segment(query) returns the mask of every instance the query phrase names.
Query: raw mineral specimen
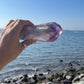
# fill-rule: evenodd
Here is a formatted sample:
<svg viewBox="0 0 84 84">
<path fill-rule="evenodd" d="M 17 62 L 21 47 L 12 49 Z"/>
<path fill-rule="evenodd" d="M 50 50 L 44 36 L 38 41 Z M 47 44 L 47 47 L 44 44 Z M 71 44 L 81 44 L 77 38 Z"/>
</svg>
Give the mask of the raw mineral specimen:
<svg viewBox="0 0 84 84">
<path fill-rule="evenodd" d="M 63 31 L 60 25 L 54 22 L 48 22 L 50 23 L 45 23 L 33 26 L 25 26 L 22 30 L 20 34 L 20 39 L 23 40 L 34 40 L 44 42 L 53 42 L 54 41 L 60 36 Z"/>
</svg>

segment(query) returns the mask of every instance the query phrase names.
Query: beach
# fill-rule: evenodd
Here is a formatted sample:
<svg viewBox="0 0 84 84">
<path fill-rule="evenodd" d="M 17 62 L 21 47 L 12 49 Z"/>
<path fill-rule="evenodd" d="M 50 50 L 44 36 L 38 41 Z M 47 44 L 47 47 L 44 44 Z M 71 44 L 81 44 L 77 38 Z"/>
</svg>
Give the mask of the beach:
<svg viewBox="0 0 84 84">
<path fill-rule="evenodd" d="M 67 64 L 65 64 L 64 65 L 63 60 L 60 60 L 61 63 L 63 67 L 66 67 L 62 69 L 63 68 L 61 68 L 57 70 L 47 70 L 47 71 L 46 73 L 38 72 L 38 71 L 37 69 L 35 73 L 30 75 L 26 69 L 22 70 L 18 70 L 13 72 L 13 71 L 5 73 L 0 75 L 0 77 L 2 77 L 2 79 L 0 81 L 0 83 L 11 84 L 84 84 L 84 67 L 84 63 L 79 62 L 77 61 L 73 61 Z M 76 76 L 80 76 L 79 78 Z M 79 83 L 82 82 L 83 82 L 83 83 Z"/>
</svg>

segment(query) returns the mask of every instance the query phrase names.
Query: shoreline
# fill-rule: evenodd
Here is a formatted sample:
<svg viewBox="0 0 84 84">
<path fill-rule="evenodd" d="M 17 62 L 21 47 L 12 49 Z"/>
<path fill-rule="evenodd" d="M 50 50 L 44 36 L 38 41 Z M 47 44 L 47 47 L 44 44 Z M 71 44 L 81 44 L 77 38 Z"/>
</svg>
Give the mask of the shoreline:
<svg viewBox="0 0 84 84">
<path fill-rule="evenodd" d="M 84 63 L 73 61 L 75 62 L 69 62 L 71 63 L 64 64 L 63 68 L 64 67 L 65 68 L 60 69 L 62 68 L 59 69 L 59 67 L 56 71 L 56 69 L 52 70 L 48 69 L 47 72 L 43 73 L 44 72 L 39 72 L 39 73 L 34 71 L 34 74 L 29 74 L 30 72 L 26 70 L 16 71 L 13 73 L 12 71 L 7 73 L 1 74 L 0 73 L 0 77 L 2 77 L 2 79 L 0 79 L 0 83 L 9 84 L 72 84 L 73 81 L 73 84 L 77 83 L 78 84 L 79 84 L 79 82 L 83 81 L 84 84 L 84 66 L 83 68 Z M 78 77 L 76 76 L 80 76 L 80 78 L 75 79 L 75 77 Z M 60 60 L 61 63 L 63 63 L 63 60 Z"/>
<path fill-rule="evenodd" d="M 16 77 L 4 79 L 5 80 L 0 81 L 0 83 L 9 84 L 72 84 L 73 81 L 73 84 L 76 84 L 74 83 L 79 84 L 78 82 L 79 82 L 83 81 L 84 84 L 84 69 L 84 68 L 82 68 L 78 70 L 71 68 L 73 69 L 69 69 L 66 73 L 60 72 L 61 73 L 55 72 L 51 73 L 50 71 L 48 74 L 38 73 L 40 74 L 35 74 L 31 77 L 30 78 L 28 74 L 24 74 L 18 75 Z M 81 77 L 76 79 L 74 79 L 78 76 L 80 76 L 81 74 Z"/>
</svg>

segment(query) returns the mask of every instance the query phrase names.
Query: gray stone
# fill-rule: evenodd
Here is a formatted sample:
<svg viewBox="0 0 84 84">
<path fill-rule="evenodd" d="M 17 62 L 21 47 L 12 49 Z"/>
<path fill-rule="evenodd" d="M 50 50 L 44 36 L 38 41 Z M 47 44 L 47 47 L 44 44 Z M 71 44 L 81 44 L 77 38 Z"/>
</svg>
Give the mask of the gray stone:
<svg viewBox="0 0 84 84">
<path fill-rule="evenodd" d="M 7 83 L 11 83 L 11 80 L 9 79 L 5 79 L 5 81 L 3 82 Z"/>
<path fill-rule="evenodd" d="M 73 79 L 72 84 L 84 84 L 84 74 L 79 75 L 77 76 Z"/>
<path fill-rule="evenodd" d="M 63 80 L 62 79 L 61 84 L 72 84 L 72 81 L 65 79 L 67 80 Z"/>
<path fill-rule="evenodd" d="M 52 82 L 47 82 L 47 84 L 55 84 Z"/>
</svg>

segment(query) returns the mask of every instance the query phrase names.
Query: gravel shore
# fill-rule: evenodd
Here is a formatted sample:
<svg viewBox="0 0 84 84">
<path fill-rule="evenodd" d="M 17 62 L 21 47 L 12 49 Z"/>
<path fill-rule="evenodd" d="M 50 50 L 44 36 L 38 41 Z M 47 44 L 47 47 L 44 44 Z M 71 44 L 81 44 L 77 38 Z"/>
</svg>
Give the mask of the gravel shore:
<svg viewBox="0 0 84 84">
<path fill-rule="evenodd" d="M 84 67 L 83 66 L 84 64 L 78 63 L 79 62 L 75 63 L 77 62 L 72 63 L 74 62 L 70 62 L 69 64 L 68 62 L 69 67 L 66 66 L 65 68 L 60 70 L 60 69 L 56 71 L 57 70 L 53 70 L 53 71 L 48 69 L 46 73 L 43 73 L 39 72 L 41 73 L 36 73 L 31 76 L 27 73 L 14 76 L 15 77 L 7 77 L 0 80 L 0 84 L 84 84 Z M 76 63 L 77 66 L 75 68 L 74 64 Z M 61 59 L 60 62 L 63 62 Z M 1 76 L 3 77 L 2 73 Z M 78 69 L 77 67 L 78 65 Z"/>
</svg>

